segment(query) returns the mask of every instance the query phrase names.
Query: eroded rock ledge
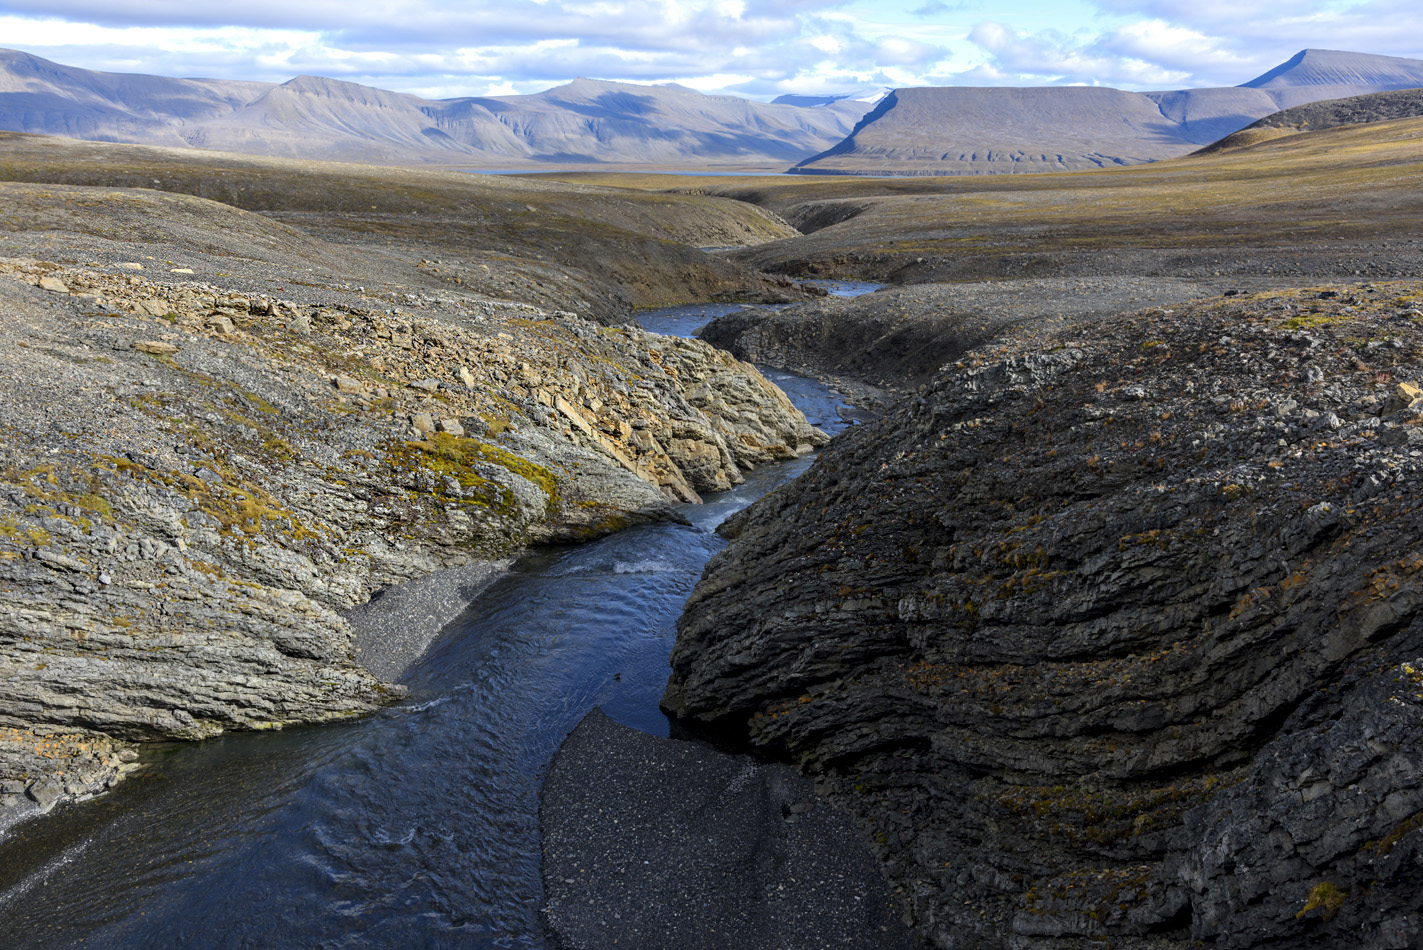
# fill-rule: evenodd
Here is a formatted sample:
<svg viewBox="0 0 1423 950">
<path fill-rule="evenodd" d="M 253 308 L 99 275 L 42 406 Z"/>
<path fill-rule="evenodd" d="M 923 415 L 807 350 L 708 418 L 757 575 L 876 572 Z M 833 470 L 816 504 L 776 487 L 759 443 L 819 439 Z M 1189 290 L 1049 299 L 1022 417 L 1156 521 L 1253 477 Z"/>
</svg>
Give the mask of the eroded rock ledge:
<svg viewBox="0 0 1423 950">
<path fill-rule="evenodd" d="M 12 820 L 103 789 L 134 761 L 136 741 L 209 736 L 231 728 L 258 729 L 358 715 L 397 694 L 355 661 L 350 627 L 340 614 L 388 585 L 454 566 L 499 562 L 533 542 L 587 539 L 638 522 L 679 517 L 671 504 L 732 486 L 756 463 L 799 455 L 826 441 L 759 372 L 708 346 L 472 297 L 422 313 L 282 299 L 199 282 L 177 270 L 154 280 L 140 261 L 89 270 L 29 259 L 0 262 L 0 635 L 0 832 Z"/>
<path fill-rule="evenodd" d="M 1157 277 L 1090 277 L 909 285 L 851 298 L 833 297 L 793 305 L 776 311 L 744 310 L 713 319 L 699 337 L 745 360 L 814 377 L 847 390 L 858 404 L 877 409 L 931 381 L 940 367 L 972 348 L 984 346 L 1013 328 L 1026 325 L 1040 332 L 1059 329 L 1071 322 L 1155 305 L 1167 307 L 1209 294 L 1201 282 Z"/>
<path fill-rule="evenodd" d="M 921 394 L 828 448 L 806 476 L 740 515 L 727 529 L 737 540 L 712 562 L 683 615 L 665 706 L 679 719 L 815 772 L 868 823 L 891 878 L 911 895 L 919 929 L 938 947 L 1166 947 L 1414 946 L 1422 934 L 1416 911 L 1423 855 L 1423 584 L 1423 328 L 1419 285 L 1387 284 L 1218 299 L 1170 314 L 1149 310 L 967 354 Z"/>
</svg>

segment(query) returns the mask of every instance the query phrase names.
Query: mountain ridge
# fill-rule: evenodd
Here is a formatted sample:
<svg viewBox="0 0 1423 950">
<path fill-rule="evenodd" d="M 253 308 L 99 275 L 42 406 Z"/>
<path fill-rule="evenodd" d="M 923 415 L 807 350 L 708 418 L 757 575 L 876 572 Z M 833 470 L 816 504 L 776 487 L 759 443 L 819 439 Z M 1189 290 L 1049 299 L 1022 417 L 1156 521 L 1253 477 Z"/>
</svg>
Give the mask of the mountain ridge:
<svg viewBox="0 0 1423 950">
<path fill-rule="evenodd" d="M 1423 61 L 1340 51 L 1306 49 L 1279 66 L 1239 86 L 1136 93 L 1102 87 L 921 87 L 897 90 L 866 115 L 845 140 L 792 168 L 791 173 L 924 175 L 1078 170 L 1154 161 L 1190 153 L 1277 111 L 1318 101 L 1423 86 Z"/>
<path fill-rule="evenodd" d="M 1419 68 L 1423 63 L 1416 59 L 1334 50 L 1308 48 L 1300 51 L 1284 63 L 1241 85 L 1248 88 L 1296 87 L 1310 85 L 1377 85 L 1396 81 L 1416 84 L 1419 77 Z"/>
<path fill-rule="evenodd" d="M 796 174 L 926 175 L 1058 171 L 1130 165 L 1183 155 L 1212 144 L 1275 112 L 1319 101 L 1423 86 L 1423 60 L 1309 48 L 1240 86 L 1140 92 L 1101 87 L 915 87 L 889 91 L 877 101 L 840 96 L 784 96 L 771 103 L 702 93 L 674 83 L 645 85 L 581 78 L 529 95 L 433 100 L 329 77 L 301 75 L 281 83 L 167 77 L 94 71 L 56 63 L 22 51 L 0 49 L 0 129 L 88 140 L 205 149 L 282 157 L 405 165 L 441 164 L 538 168 L 549 164 L 785 168 Z"/>
<path fill-rule="evenodd" d="M 870 104 L 848 102 L 812 109 L 704 94 L 676 84 L 648 86 L 582 78 L 533 95 L 433 100 L 327 77 L 298 76 L 283 83 L 190 79 L 94 71 L 56 63 L 22 51 L 0 49 L 0 129 L 97 141 L 200 148 L 287 157 L 403 164 L 535 164 L 548 161 L 690 164 L 736 163 L 777 165 L 802 159 L 840 141 Z"/>
</svg>

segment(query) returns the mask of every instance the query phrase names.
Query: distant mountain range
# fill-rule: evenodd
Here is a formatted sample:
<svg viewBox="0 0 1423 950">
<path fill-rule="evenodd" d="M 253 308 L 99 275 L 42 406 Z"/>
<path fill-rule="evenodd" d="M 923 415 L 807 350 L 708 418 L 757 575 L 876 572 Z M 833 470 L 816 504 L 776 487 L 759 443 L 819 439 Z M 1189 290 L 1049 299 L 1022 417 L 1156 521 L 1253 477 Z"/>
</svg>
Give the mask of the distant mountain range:
<svg viewBox="0 0 1423 950">
<path fill-rule="evenodd" d="M 858 102 L 874 105 L 894 91 L 891 87 L 878 87 L 851 93 L 826 95 L 784 94 L 771 101 L 775 104 L 785 104 L 806 107 L 815 107 L 847 102 Z"/>
<path fill-rule="evenodd" d="M 932 175 L 995 172 L 1041 172 L 1135 164 L 1183 155 L 1214 142 L 1274 112 L 1304 104 L 1390 90 L 1423 87 L 1423 61 L 1358 53 L 1309 49 L 1255 79 L 1235 87 L 1139 93 L 1099 87 L 929 87 L 896 90 L 881 101 L 843 142 L 800 163 L 793 171 L 816 174 L 887 174 Z"/>
<path fill-rule="evenodd" d="M 1306 50 L 1250 82 L 1235 87 L 1137 93 L 1099 87 L 937 87 L 863 91 L 841 96 L 785 95 L 771 104 L 705 94 L 674 84 L 649 86 L 582 79 L 533 95 L 430 100 L 333 79 L 301 76 L 281 84 L 107 73 L 60 65 L 24 52 L 0 50 L 0 129 L 102 141 L 199 148 L 266 155 L 374 163 L 530 167 L 552 164 L 617 164 L 690 167 L 794 165 L 793 171 L 810 174 L 934 174 L 1066 170 L 1150 162 L 1195 151 L 1283 108 L 1381 91 L 1423 87 L 1423 61 L 1326 50 Z"/>
<path fill-rule="evenodd" d="M 0 49 L 0 129 L 94 140 L 165 146 L 186 146 L 274 156 L 400 164 L 626 163 L 679 165 L 790 164 L 840 142 L 872 104 L 849 99 L 809 108 L 703 94 L 675 84 L 649 86 L 582 79 L 534 95 L 431 100 L 333 79 L 305 76 L 280 84 L 105 73 L 61 65 L 23 52 Z"/>
</svg>

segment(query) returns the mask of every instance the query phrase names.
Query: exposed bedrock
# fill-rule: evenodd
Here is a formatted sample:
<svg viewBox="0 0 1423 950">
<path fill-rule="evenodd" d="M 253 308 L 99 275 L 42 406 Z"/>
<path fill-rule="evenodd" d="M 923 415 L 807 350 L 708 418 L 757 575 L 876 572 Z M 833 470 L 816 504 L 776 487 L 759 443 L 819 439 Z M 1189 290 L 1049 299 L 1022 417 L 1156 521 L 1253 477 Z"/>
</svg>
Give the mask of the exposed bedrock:
<svg viewBox="0 0 1423 950">
<path fill-rule="evenodd" d="M 343 617 L 383 588 L 440 571 L 459 595 L 474 592 L 531 543 L 589 539 L 630 525 L 680 517 L 672 503 L 730 487 L 758 463 L 807 453 L 827 439 L 754 369 L 707 345 L 466 296 L 412 310 L 289 300 L 193 281 L 149 278 L 140 262 L 87 270 L 41 261 L 0 259 L 0 564 L 0 834 L 12 821 L 103 790 L 136 762 L 136 741 L 206 738 L 231 729 L 265 729 L 360 715 L 401 693 L 386 686 L 463 604 L 428 587 Z"/>
<path fill-rule="evenodd" d="M 852 298 L 832 297 L 796 305 L 778 311 L 744 310 L 714 319 L 700 333 L 701 338 L 745 360 L 817 377 L 845 388 L 862 404 L 881 405 L 888 399 L 928 383 L 943 364 L 1021 324 L 1044 330 L 1086 317 L 1137 309 L 1150 304 L 1171 305 L 1207 294 L 1198 282 L 1165 278 L 1103 277 L 1082 279 L 1056 278 L 908 286 Z"/>
<path fill-rule="evenodd" d="M 711 562 L 682 619 L 664 706 L 683 722 L 816 773 L 867 822 L 891 878 L 910 894 L 918 927 L 938 947 L 1196 946 L 1416 946 L 1423 816 L 1423 685 L 1414 658 L 1423 655 L 1423 505 L 1418 494 L 1423 446 L 1423 332 L 1417 285 L 1397 284 L 1215 299 L 1165 317 L 1153 309 L 965 353 L 923 392 L 831 445 L 804 477 L 740 514 L 725 529 L 735 542 Z"/>
</svg>

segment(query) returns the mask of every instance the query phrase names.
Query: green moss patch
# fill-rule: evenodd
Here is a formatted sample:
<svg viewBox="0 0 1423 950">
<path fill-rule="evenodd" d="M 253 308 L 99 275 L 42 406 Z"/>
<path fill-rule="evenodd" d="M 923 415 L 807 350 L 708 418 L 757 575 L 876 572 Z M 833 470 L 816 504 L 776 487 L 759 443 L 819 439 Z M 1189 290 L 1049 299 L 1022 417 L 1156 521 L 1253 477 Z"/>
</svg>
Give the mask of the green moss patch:
<svg viewBox="0 0 1423 950">
<path fill-rule="evenodd" d="M 1314 314 L 1297 316 L 1283 321 L 1282 326 L 1287 329 L 1296 330 L 1309 329 L 1337 321 L 1339 317 L 1329 314 Z"/>
<path fill-rule="evenodd" d="M 424 440 L 400 443 L 389 451 L 390 464 L 399 470 L 410 471 L 420 468 L 454 479 L 466 493 L 462 501 L 476 503 L 509 514 L 515 505 L 512 493 L 505 487 L 481 475 L 474 467 L 483 464 L 492 464 L 518 475 L 537 486 L 547 497 L 548 511 L 561 507 L 561 496 L 557 476 L 548 469 L 521 457 L 499 446 L 468 438 L 457 437 L 446 433 L 434 433 Z"/>
</svg>

